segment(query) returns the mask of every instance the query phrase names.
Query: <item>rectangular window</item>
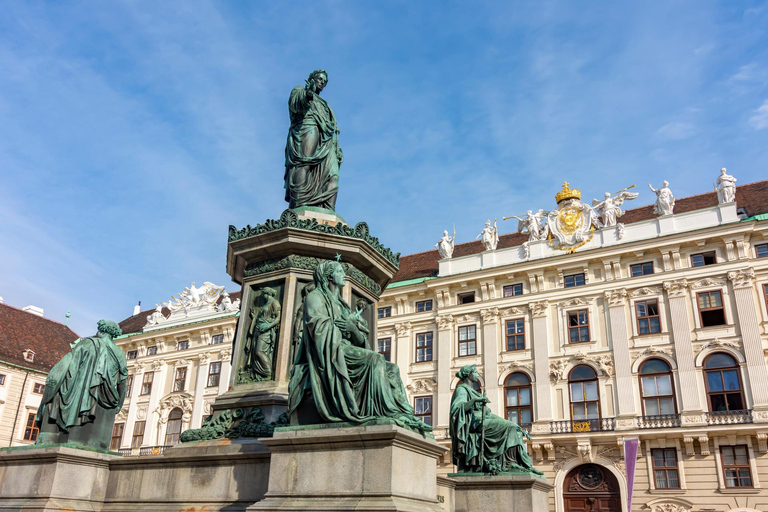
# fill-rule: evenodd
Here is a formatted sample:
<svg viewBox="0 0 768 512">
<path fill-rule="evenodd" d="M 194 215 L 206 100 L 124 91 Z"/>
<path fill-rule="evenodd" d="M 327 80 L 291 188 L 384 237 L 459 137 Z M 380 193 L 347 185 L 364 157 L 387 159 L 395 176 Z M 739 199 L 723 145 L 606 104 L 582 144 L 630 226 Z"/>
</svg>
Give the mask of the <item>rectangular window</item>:
<svg viewBox="0 0 768 512">
<path fill-rule="evenodd" d="M 154 373 L 152 372 L 146 372 L 143 376 L 141 391 L 140 395 L 146 395 L 151 393 L 153 381 L 153 377 Z"/>
<path fill-rule="evenodd" d="M 525 349 L 525 332 L 524 319 L 515 319 L 506 321 L 506 345 L 508 351 Z"/>
<path fill-rule="evenodd" d="M 382 307 L 377 309 L 378 318 L 386 318 L 391 317 L 391 306 L 386 306 L 388 307 Z"/>
<path fill-rule="evenodd" d="M 599 419 L 600 417 L 599 404 L 598 385 L 597 379 L 592 381 L 570 382 L 571 404 L 572 421 Z"/>
<path fill-rule="evenodd" d="M 433 349 L 433 332 L 428 332 L 424 333 L 416 333 L 416 362 L 432 361 L 433 357 L 432 355 Z"/>
<path fill-rule="evenodd" d="M 185 350 L 189 348 L 189 341 L 187 340 L 181 340 L 183 341 L 179 341 L 178 344 L 177 350 Z"/>
<path fill-rule="evenodd" d="M 6 376 L 5 374 L 0 374 L 0 386 L 1 386 L 5 384 Z"/>
<path fill-rule="evenodd" d="M 125 423 L 115 423 L 113 428 L 110 445 L 110 450 L 115 451 L 119 449 L 121 444 L 124 431 Z"/>
<path fill-rule="evenodd" d="M 423 312 L 430 311 L 433 309 L 433 305 L 432 300 L 425 300 L 423 301 L 417 301 L 416 304 L 416 312 Z"/>
<path fill-rule="evenodd" d="M 35 417 L 36 413 L 29 413 L 27 421 L 23 439 L 27 441 L 36 441 L 39 433 L 39 429 L 36 425 L 35 421 Z"/>
<path fill-rule="evenodd" d="M 126 354 L 126 358 L 130 360 L 132 359 L 136 359 L 138 354 L 138 351 L 136 350 L 128 350 Z"/>
<path fill-rule="evenodd" d="M 657 333 L 661 332 L 659 310 L 657 300 L 648 300 L 646 301 L 639 301 L 635 303 L 636 312 L 638 327 L 638 332 L 640 335 Z"/>
<path fill-rule="evenodd" d="M 503 296 L 508 297 L 522 295 L 523 293 L 523 286 L 520 282 L 516 284 L 508 285 L 503 287 Z"/>
<path fill-rule="evenodd" d="M 585 277 L 585 273 L 576 274 L 564 276 L 564 287 L 566 288 L 571 287 L 582 286 L 586 284 Z"/>
<path fill-rule="evenodd" d="M 147 355 L 156 355 L 158 350 L 158 348 L 155 344 L 155 346 L 151 346 L 147 348 Z"/>
<path fill-rule="evenodd" d="M 415 416 L 423 422 L 428 425 L 432 425 L 432 396 L 427 396 L 425 397 L 415 397 L 414 407 L 415 411 Z"/>
<path fill-rule="evenodd" d="M 723 304 L 721 291 L 697 292 L 697 299 L 699 310 L 701 323 L 701 327 L 717 326 L 726 324 L 725 310 Z"/>
<path fill-rule="evenodd" d="M 35 382 L 33 388 L 33 393 L 42 395 L 44 390 L 45 386 L 43 383 Z"/>
<path fill-rule="evenodd" d="M 644 414 L 649 416 L 668 415 L 675 414 L 676 410 L 675 405 L 674 393 L 672 385 L 672 377 L 670 373 L 647 375 L 641 375 L 641 387 L 643 402 Z"/>
<path fill-rule="evenodd" d="M 752 487 L 751 472 L 749 462 L 748 450 L 746 445 L 738 445 L 734 446 L 720 446 L 725 481 L 727 488 Z"/>
<path fill-rule="evenodd" d="M 676 449 L 672 448 L 666 448 L 664 449 L 652 449 L 651 453 L 653 465 L 653 470 L 656 489 L 675 489 L 680 488 L 677 463 Z"/>
<path fill-rule="evenodd" d="M 643 262 L 645 263 L 635 264 L 630 266 L 631 277 L 635 277 L 652 274 L 654 273 L 654 267 L 653 262 Z"/>
<path fill-rule="evenodd" d="M 219 334 L 217 335 L 213 335 L 212 338 L 211 344 L 222 344 L 224 340 L 224 336 L 223 334 Z"/>
<path fill-rule="evenodd" d="M 459 327 L 459 356 L 468 356 L 476 354 L 476 326 L 474 325 Z"/>
<path fill-rule="evenodd" d="M 220 381 L 221 366 L 222 362 L 218 361 L 216 362 L 211 362 L 209 366 L 209 370 L 207 382 L 207 387 L 211 387 L 218 386 Z"/>
<path fill-rule="evenodd" d="M 174 391 L 184 391 L 185 387 L 186 377 L 187 373 L 187 369 L 188 368 L 185 367 L 176 369 L 174 381 Z"/>
<path fill-rule="evenodd" d="M 133 375 L 128 375 L 126 379 L 126 398 L 129 398 L 131 395 L 131 393 L 134 377 Z"/>
<path fill-rule="evenodd" d="M 146 421 L 136 421 L 134 424 L 134 428 L 131 443 L 131 448 L 140 448 L 143 443 Z"/>
<path fill-rule="evenodd" d="M 383 355 L 386 361 L 391 361 L 391 338 L 387 338 L 383 339 L 377 339 L 377 352 Z"/>
<path fill-rule="evenodd" d="M 768 257 L 768 244 L 760 244 L 755 246 L 756 256 L 757 258 L 761 258 Z"/>
<path fill-rule="evenodd" d="M 475 293 L 473 292 L 467 292 L 469 293 L 464 293 L 460 294 L 457 296 L 459 305 L 460 304 L 465 304 L 474 303 L 475 301 Z"/>
<path fill-rule="evenodd" d="M 586 342 L 590 340 L 589 321 L 588 310 L 578 310 L 580 311 L 568 312 L 568 320 L 569 342 L 572 343 Z"/>
<path fill-rule="evenodd" d="M 691 263 L 693 267 L 698 267 L 715 264 L 716 262 L 716 255 L 714 251 L 709 252 L 701 253 L 691 255 Z"/>
</svg>

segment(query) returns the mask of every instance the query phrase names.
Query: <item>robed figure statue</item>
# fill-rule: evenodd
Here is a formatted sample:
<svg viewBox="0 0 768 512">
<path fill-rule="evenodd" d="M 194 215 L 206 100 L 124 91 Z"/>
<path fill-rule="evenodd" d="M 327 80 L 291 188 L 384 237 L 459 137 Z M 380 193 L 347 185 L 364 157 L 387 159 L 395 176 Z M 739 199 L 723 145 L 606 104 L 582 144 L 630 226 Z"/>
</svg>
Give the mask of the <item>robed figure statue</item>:
<svg viewBox="0 0 768 512">
<path fill-rule="evenodd" d="M 383 418 L 390 419 L 397 425 L 419 432 L 431 432 L 432 428 L 415 417 L 413 408 L 409 405 L 398 366 L 388 361 L 380 354 L 366 348 L 368 329 L 358 310 L 354 312 L 339 294 L 346 283 L 345 271 L 339 262 L 331 260 L 320 263 L 314 271 L 314 290 L 307 294 L 303 304 L 303 334 L 296 355 L 289 386 L 291 424 L 302 424 L 346 422 L 361 424 Z"/>
<path fill-rule="evenodd" d="M 535 469 L 524 444 L 524 438 L 530 439 L 529 434 L 517 424 L 493 414 L 486 405 L 489 401 L 484 395 L 474 389 L 473 384 L 477 383 L 479 377 L 475 365 L 466 365 L 456 375 L 460 380 L 452 396 L 450 408 L 450 434 L 452 442 L 452 453 L 453 461 L 458 467 L 459 472 L 496 474 L 506 472 L 522 472 L 543 475 Z"/>
<path fill-rule="evenodd" d="M 124 352 L 113 342 L 113 338 L 121 335 L 122 331 L 114 321 L 99 320 L 97 335 L 76 340 L 72 345 L 72 349 L 54 366 L 48 375 L 36 420 L 41 431 L 35 444 L 73 443 L 101 449 L 109 449 L 115 416 L 122 407 L 126 393 L 127 363 Z"/>
<path fill-rule="evenodd" d="M 334 211 L 338 190 L 339 169 L 343 159 L 343 154 L 338 144 L 338 129 L 334 113 L 326 101 L 319 96 L 328 81 L 328 76 L 325 70 L 316 70 L 311 73 L 304 86 L 296 86 L 291 92 L 289 100 L 290 127 L 285 152 L 285 198 L 291 209 L 304 206 L 317 207 Z"/>
</svg>

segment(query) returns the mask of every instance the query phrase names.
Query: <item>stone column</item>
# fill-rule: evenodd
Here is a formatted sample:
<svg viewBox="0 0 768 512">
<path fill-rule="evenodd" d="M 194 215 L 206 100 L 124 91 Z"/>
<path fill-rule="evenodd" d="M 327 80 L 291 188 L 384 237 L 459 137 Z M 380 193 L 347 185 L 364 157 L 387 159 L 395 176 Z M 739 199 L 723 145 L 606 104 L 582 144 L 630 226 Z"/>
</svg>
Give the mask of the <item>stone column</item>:
<svg viewBox="0 0 768 512">
<path fill-rule="evenodd" d="M 202 424 L 203 410 L 204 407 L 203 400 L 207 382 L 207 378 L 210 362 L 210 353 L 198 353 L 199 363 L 197 369 L 196 382 L 194 396 L 193 408 L 190 428 L 200 428 Z"/>
<path fill-rule="evenodd" d="M 498 335 L 499 311 L 497 307 L 480 310 L 483 326 L 482 350 L 483 372 L 487 396 L 492 400 L 489 406 L 495 414 L 502 416 L 503 402 L 499 404 L 498 381 L 498 367 L 497 362 L 499 353 L 498 340 Z"/>
<path fill-rule="evenodd" d="M 532 320 L 532 329 L 531 344 L 534 364 L 535 386 L 535 399 L 534 408 L 536 415 L 532 431 L 536 433 L 549 433 L 549 422 L 552 418 L 552 413 L 549 360 L 549 343 L 547 326 L 549 305 L 548 301 L 541 301 L 528 304 Z"/>
<path fill-rule="evenodd" d="M 126 420 L 123 438 L 121 441 L 121 448 L 130 448 L 132 440 L 134 426 L 137 418 L 138 404 L 138 398 L 141 386 L 141 381 L 143 377 L 143 367 L 140 363 L 133 374 L 133 382 L 131 392 L 130 401 L 127 420 Z"/>
<path fill-rule="evenodd" d="M 664 281 L 663 286 L 667 292 L 671 322 L 671 332 L 674 344 L 678 367 L 677 375 L 681 392 L 681 420 L 684 426 L 699 424 L 705 424 L 705 418 L 701 415 L 702 407 L 699 396 L 699 384 L 696 372 L 691 335 L 691 329 L 687 307 L 688 295 L 687 291 L 688 285 L 686 278 L 673 281 Z"/>
<path fill-rule="evenodd" d="M 148 408 L 147 422 L 144 439 L 145 443 L 148 439 L 153 445 L 159 445 L 159 421 L 161 417 L 158 406 L 159 402 L 164 390 L 167 370 L 168 365 L 163 360 L 153 361 L 151 369 L 154 373 Z"/>
<path fill-rule="evenodd" d="M 633 388 L 631 362 L 629 347 L 628 327 L 626 320 L 626 302 L 627 292 L 625 288 L 605 292 L 605 300 L 608 307 L 608 320 L 613 348 L 618 405 L 616 430 L 621 430 L 637 428 L 635 419 L 637 412 Z"/>
<path fill-rule="evenodd" d="M 748 378 L 745 384 L 750 387 L 752 396 L 755 422 L 768 422 L 768 366 L 766 365 L 759 327 L 758 306 L 754 299 L 754 272 L 750 267 L 730 272 L 727 275 L 733 286 L 739 325 L 746 362 L 747 374 Z"/>
<path fill-rule="evenodd" d="M 393 360 L 398 366 L 400 371 L 401 379 L 404 384 L 408 382 L 407 378 L 408 374 L 409 359 L 409 352 L 411 348 L 410 340 L 411 326 L 411 322 L 395 323 L 396 336 L 395 353 L 390 355 L 393 356 Z"/>
<path fill-rule="evenodd" d="M 231 352 L 228 350 L 223 350 L 220 352 L 221 360 L 221 370 L 219 386 L 218 393 L 219 395 L 225 393 L 229 387 L 230 375 L 232 367 L 231 362 L 230 364 Z"/>
<path fill-rule="evenodd" d="M 443 428 L 449 427 L 450 416 L 449 412 L 452 392 L 450 386 L 452 375 L 452 366 L 453 334 L 454 319 L 452 315 L 440 315 L 437 317 L 438 331 L 436 356 L 437 354 L 438 378 L 438 397 L 436 414 L 437 422 L 436 426 Z"/>
</svg>

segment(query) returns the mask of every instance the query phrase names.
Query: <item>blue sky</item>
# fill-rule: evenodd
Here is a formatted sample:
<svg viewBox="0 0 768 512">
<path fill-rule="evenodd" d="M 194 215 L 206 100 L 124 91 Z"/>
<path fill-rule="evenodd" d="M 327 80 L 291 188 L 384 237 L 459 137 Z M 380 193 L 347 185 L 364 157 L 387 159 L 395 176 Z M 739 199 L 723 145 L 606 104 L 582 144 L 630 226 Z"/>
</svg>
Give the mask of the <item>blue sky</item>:
<svg viewBox="0 0 768 512">
<path fill-rule="evenodd" d="M 646 183 L 667 180 L 678 197 L 709 191 L 722 165 L 743 183 L 765 179 L 768 153 L 768 4 L 764 2 L 256 2 L 163 2 L 7 2 L 0 18 L 0 297 L 19 308 L 31 303 L 44 308 L 48 317 L 62 322 L 68 309 L 73 314 L 68 324 L 82 335 L 92 333 L 98 318 L 125 319 L 139 299 L 147 309 L 194 282 L 210 281 L 236 290 L 225 271 L 227 225 L 255 224 L 281 214 L 288 93 L 315 68 L 328 69 L 329 83 L 323 93 L 338 117 L 344 154 L 337 211 L 351 224 L 364 220 L 384 243 L 405 254 L 429 250 L 444 230 L 455 224 L 459 243 L 476 238 L 486 218 L 498 217 L 502 233 L 515 231 L 516 223 L 501 223 L 501 216 L 554 206 L 554 196 L 564 179 L 582 190 L 584 200 L 637 183 L 641 194 L 632 207 L 652 203 Z"/>
</svg>

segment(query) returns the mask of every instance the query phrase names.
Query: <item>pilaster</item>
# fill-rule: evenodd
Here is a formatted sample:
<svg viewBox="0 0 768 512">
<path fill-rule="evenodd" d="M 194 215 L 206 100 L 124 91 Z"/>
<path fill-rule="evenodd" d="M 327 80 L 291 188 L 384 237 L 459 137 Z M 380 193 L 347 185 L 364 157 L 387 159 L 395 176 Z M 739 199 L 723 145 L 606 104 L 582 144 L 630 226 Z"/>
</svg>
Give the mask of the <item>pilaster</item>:
<svg viewBox="0 0 768 512">
<path fill-rule="evenodd" d="M 483 337 L 482 341 L 483 347 L 482 359 L 486 393 L 491 399 L 490 407 L 495 414 L 500 415 L 503 405 L 499 403 L 498 396 L 498 366 L 497 362 L 499 355 L 498 339 L 499 321 L 500 317 L 498 307 L 484 309 L 480 311 L 483 324 Z"/>
<path fill-rule="evenodd" d="M 203 397 L 206 387 L 207 381 L 206 383 L 210 362 L 210 353 L 201 353 L 197 355 L 199 360 L 197 368 L 195 391 L 193 405 L 193 409 L 191 421 L 191 428 L 200 428 L 202 424 L 203 408 Z"/>
<path fill-rule="evenodd" d="M 453 334 L 454 319 L 452 315 L 438 315 L 437 320 L 438 328 L 437 341 L 438 390 L 439 389 L 436 415 L 437 419 L 437 427 L 448 428 L 450 416 L 449 412 L 450 410 L 451 390 L 450 385 L 451 381 Z"/>
<path fill-rule="evenodd" d="M 221 360 L 221 370 L 218 394 L 222 394 L 228 391 L 229 387 L 230 376 L 232 367 L 231 360 L 231 350 L 223 350 L 220 352 Z"/>
<path fill-rule="evenodd" d="M 152 363 L 151 369 L 154 373 L 148 408 L 148 415 L 152 416 L 147 418 L 147 425 L 149 432 L 145 432 L 144 440 L 146 445 L 148 439 L 152 445 L 159 445 L 159 424 L 160 416 L 158 412 L 157 413 L 159 401 L 164 392 L 168 364 L 161 360 L 157 360 Z"/>
<path fill-rule="evenodd" d="M 410 338 L 411 332 L 411 322 L 395 323 L 396 336 L 395 357 L 394 362 L 398 365 L 402 382 L 404 383 L 408 382 L 408 377 L 407 379 L 410 356 L 409 352 L 411 348 Z"/>
<path fill-rule="evenodd" d="M 121 448 L 130 448 L 132 440 L 133 431 L 137 416 L 138 407 L 137 400 L 140 392 L 142 377 L 143 379 L 143 366 L 139 364 L 133 374 L 133 382 L 131 391 L 130 402 L 122 440 L 121 441 Z"/>
<path fill-rule="evenodd" d="M 536 384 L 535 389 L 535 409 L 536 413 L 534 431 L 542 430 L 548 433 L 549 429 L 548 421 L 552 419 L 552 400 L 549 379 L 549 339 L 547 326 L 549 306 L 547 300 L 528 304 L 532 320 L 532 332 L 531 343 Z"/>
<path fill-rule="evenodd" d="M 605 292 L 605 300 L 608 307 L 608 320 L 613 348 L 618 407 L 617 412 L 617 418 L 632 418 L 637 415 L 637 412 L 633 390 L 630 352 L 629 347 L 628 328 L 626 320 L 626 304 L 627 292 L 625 288 Z M 617 422 L 617 429 L 624 424 L 629 426 L 630 422 Z M 634 422 L 631 422 L 632 428 L 634 428 Z"/>
</svg>

